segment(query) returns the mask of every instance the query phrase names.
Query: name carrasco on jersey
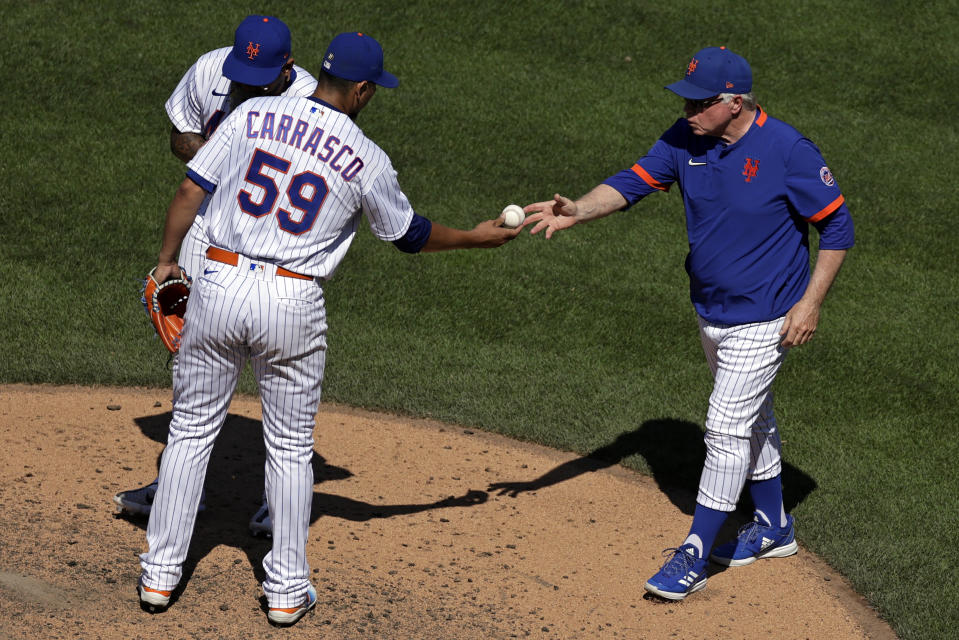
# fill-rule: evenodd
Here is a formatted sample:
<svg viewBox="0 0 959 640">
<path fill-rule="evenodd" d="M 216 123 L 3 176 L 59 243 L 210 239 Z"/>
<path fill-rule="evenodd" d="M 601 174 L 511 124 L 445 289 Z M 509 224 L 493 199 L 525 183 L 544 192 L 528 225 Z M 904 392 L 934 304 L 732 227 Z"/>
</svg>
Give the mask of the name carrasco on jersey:
<svg viewBox="0 0 959 640">
<path fill-rule="evenodd" d="M 350 146 L 341 144 L 341 140 L 334 135 L 325 135 L 324 130 L 316 126 L 307 134 L 310 124 L 299 118 L 294 125 L 292 116 L 284 114 L 277 120 L 275 112 L 261 113 L 257 111 L 250 111 L 246 118 L 246 137 L 250 139 L 266 139 L 284 143 L 300 151 L 312 155 L 329 166 L 334 171 L 340 174 L 344 181 L 349 182 L 363 169 L 365 163 L 359 156 L 355 156 L 354 151 Z"/>
</svg>

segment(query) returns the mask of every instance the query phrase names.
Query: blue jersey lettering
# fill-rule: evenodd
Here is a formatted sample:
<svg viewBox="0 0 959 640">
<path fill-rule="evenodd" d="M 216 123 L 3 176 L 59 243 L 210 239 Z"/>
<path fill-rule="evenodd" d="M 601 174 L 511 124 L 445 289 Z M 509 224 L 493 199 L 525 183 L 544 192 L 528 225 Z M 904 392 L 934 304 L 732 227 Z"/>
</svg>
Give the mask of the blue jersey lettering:
<svg viewBox="0 0 959 640">
<path fill-rule="evenodd" d="M 254 111 L 250 111 L 247 115 L 247 119 L 246 134 L 247 138 L 257 138 L 259 132 L 253 130 L 254 124 L 254 120 L 260 116 L 259 112 Z"/>
<path fill-rule="evenodd" d="M 293 130 L 293 132 L 289 142 L 290 145 L 296 148 L 299 148 L 302 142 L 303 137 L 305 134 L 308 127 L 308 123 L 302 120 L 298 120 Z"/>
<path fill-rule="evenodd" d="M 260 138 L 268 138 L 273 139 L 275 114 L 272 112 L 268 112 L 264 116 L 260 134 Z"/>
<path fill-rule="evenodd" d="M 327 152 L 323 155 L 317 155 L 317 158 L 322 161 L 327 162 L 330 158 L 334 152 L 333 145 L 338 145 L 340 142 L 339 138 L 334 136 L 330 136 L 326 141 L 322 148 Z"/>
<path fill-rule="evenodd" d="M 283 115 L 278 126 L 274 140 L 286 143 L 287 141 L 287 134 L 292 125 L 292 117 L 288 115 Z"/>
</svg>

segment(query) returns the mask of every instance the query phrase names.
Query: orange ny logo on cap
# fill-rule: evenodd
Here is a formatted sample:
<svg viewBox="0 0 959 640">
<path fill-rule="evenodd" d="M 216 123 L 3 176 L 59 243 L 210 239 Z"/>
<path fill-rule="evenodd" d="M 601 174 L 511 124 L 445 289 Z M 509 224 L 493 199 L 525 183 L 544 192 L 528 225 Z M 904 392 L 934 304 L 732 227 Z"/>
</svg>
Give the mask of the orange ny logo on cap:
<svg viewBox="0 0 959 640">
<path fill-rule="evenodd" d="M 260 45 L 258 42 L 255 46 L 252 42 L 249 42 L 246 51 L 247 55 L 250 60 L 254 60 L 257 55 L 259 54 Z"/>
<path fill-rule="evenodd" d="M 692 58 L 688 64 L 687 71 L 686 75 L 690 75 L 695 71 L 699 61 L 695 58 Z"/>
</svg>

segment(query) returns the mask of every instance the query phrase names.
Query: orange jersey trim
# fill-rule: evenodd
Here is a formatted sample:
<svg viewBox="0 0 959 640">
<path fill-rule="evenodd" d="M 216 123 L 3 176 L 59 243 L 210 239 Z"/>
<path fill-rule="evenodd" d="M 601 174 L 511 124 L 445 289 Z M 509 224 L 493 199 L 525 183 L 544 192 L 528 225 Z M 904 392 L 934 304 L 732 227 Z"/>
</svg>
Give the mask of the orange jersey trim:
<svg viewBox="0 0 959 640">
<path fill-rule="evenodd" d="M 767 119 L 767 114 L 762 108 L 757 106 L 760 112 L 758 117 L 755 122 L 757 126 L 762 127 L 765 123 Z"/>
<path fill-rule="evenodd" d="M 638 175 L 642 180 L 655 189 L 668 192 L 670 185 L 663 184 L 657 181 L 645 170 L 637 163 L 632 167 L 632 171 Z"/>
<path fill-rule="evenodd" d="M 819 221 L 830 215 L 842 205 L 844 201 L 844 197 L 841 195 L 817 213 L 807 219 L 808 222 L 814 223 Z"/>
</svg>

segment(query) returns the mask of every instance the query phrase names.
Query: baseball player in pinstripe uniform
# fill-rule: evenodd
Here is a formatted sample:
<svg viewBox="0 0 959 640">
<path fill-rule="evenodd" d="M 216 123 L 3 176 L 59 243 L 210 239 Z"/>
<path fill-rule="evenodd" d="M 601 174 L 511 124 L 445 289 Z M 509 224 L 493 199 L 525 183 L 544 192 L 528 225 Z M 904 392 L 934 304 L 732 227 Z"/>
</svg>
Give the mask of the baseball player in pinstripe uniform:
<svg viewBox="0 0 959 640">
<path fill-rule="evenodd" d="M 189 162 L 216 129 L 224 117 L 250 97 L 273 95 L 308 96 L 315 90 L 316 80 L 310 73 L 295 64 L 291 54 L 291 40 L 289 28 L 276 17 L 250 15 L 235 30 L 234 46 L 214 50 L 200 56 L 184 75 L 164 106 L 172 125 L 170 136 L 171 151 L 184 162 Z M 204 213 L 209 201 L 207 196 L 180 249 L 178 263 L 191 278 L 202 269 L 208 244 L 205 236 Z M 119 511 L 149 515 L 157 487 L 157 479 L 144 487 L 121 492 L 113 497 Z M 271 526 L 266 500 L 250 521 L 251 533 L 269 535 Z M 201 498 L 200 511 L 205 507 Z"/>
<path fill-rule="evenodd" d="M 155 277 L 160 281 L 179 273 L 174 257 L 207 192 L 213 194 L 206 214 L 207 260 L 197 275 L 186 313 L 179 365 L 174 375 L 176 400 L 147 533 L 149 551 L 141 556 L 140 598 L 145 607 L 165 608 L 182 575 L 211 448 L 225 417 L 242 366 L 250 359 L 260 389 L 266 450 L 266 495 L 273 521 L 273 547 L 263 562 L 269 622 L 280 625 L 294 624 L 317 603 L 305 553 L 312 497 L 313 432 L 326 356 L 326 318 L 322 282 L 331 277 L 347 251 L 364 214 L 374 235 L 408 253 L 499 246 L 517 236 L 519 229 L 503 229 L 500 219 L 484 221 L 469 231 L 449 228 L 417 215 L 399 186 L 390 158 L 357 127 L 354 120 L 380 87 L 396 87 L 399 80 L 383 69 L 383 50 L 375 39 L 357 32 L 337 35 L 326 52 L 316 92 L 309 98 L 274 97 L 250 99 L 234 110 L 188 165 L 188 172 L 169 208 Z"/>
<path fill-rule="evenodd" d="M 630 168 L 611 177 L 575 202 L 556 193 L 553 200 L 526 206 L 533 234 L 545 229 L 547 238 L 557 231 L 628 208 L 647 195 L 678 186 L 685 205 L 689 251 L 686 261 L 692 302 L 697 313 L 701 339 L 714 380 L 705 424 L 707 452 L 691 529 L 680 547 L 666 550 L 667 562 L 644 584 L 647 591 L 675 601 L 705 587 L 707 558 L 727 566 L 747 565 L 759 558 L 785 557 L 797 552 L 793 518 L 784 511 L 781 482 L 781 440 L 773 409 L 772 383 L 789 349 L 809 341 L 817 329 L 821 306 L 853 241 L 853 225 L 843 197 L 818 148 L 796 130 L 759 109 L 752 94 L 752 70 L 744 58 L 721 46 L 697 51 L 687 65 L 685 78 L 666 87 L 685 99 L 685 114 Z M 717 533 L 747 486 L 755 508 L 754 521 L 740 529 L 738 539 L 713 549 Z M 810 275 L 808 225 L 815 225 L 820 237 L 818 258 Z"/>
</svg>

